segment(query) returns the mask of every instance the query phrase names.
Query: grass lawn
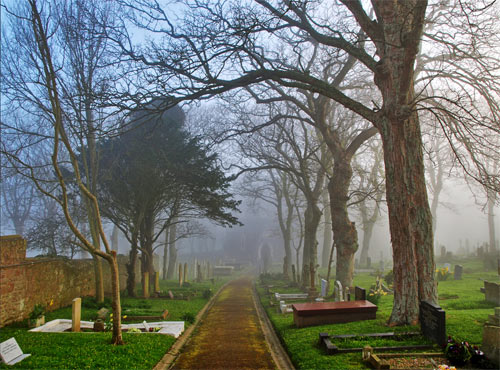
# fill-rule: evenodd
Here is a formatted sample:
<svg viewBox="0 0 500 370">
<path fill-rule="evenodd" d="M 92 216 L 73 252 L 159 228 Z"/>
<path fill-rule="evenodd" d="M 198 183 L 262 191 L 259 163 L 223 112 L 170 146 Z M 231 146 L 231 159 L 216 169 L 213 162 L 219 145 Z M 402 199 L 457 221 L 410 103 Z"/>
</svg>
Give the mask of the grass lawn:
<svg viewBox="0 0 500 370">
<path fill-rule="evenodd" d="M 126 344 L 122 346 L 110 346 L 111 332 L 97 333 L 36 333 L 28 332 L 27 320 L 0 329 L 0 343 L 14 336 L 24 353 L 30 353 L 31 356 L 10 367 L 0 362 L 0 368 L 72 369 L 98 368 L 113 369 L 152 369 L 175 342 L 175 338 L 167 335 L 123 333 L 123 337 Z M 177 281 L 160 281 L 161 292 L 172 290 L 175 296 L 179 294 L 195 296 L 189 300 L 151 299 L 122 297 L 122 315 L 160 315 L 166 308 L 170 312 L 166 321 L 182 321 L 194 317 L 203 308 L 210 298 L 206 292 L 209 288 L 213 294 L 230 278 L 217 278 L 213 285 L 210 281 L 199 283 L 190 283 L 188 287 L 179 288 Z M 92 299 L 84 298 L 82 305 L 82 320 L 91 321 L 95 319 L 99 305 L 95 305 Z M 46 313 L 46 322 L 55 319 L 71 319 L 71 306 Z M 185 327 L 189 326 L 191 322 L 185 321 Z"/>
<path fill-rule="evenodd" d="M 320 332 L 326 332 L 333 335 L 340 334 L 355 334 L 366 333 L 419 331 L 419 326 L 388 327 L 386 324 L 391 313 L 393 300 L 391 295 L 382 296 L 378 304 L 377 319 L 373 320 L 308 327 L 297 329 L 293 323 L 293 314 L 278 314 L 276 305 L 270 306 L 271 300 L 260 280 L 257 286 L 258 293 L 270 319 L 295 366 L 299 369 L 362 369 L 370 368 L 361 361 L 361 353 L 355 353 L 327 356 L 318 344 Z M 481 345 L 483 324 L 487 321 L 488 315 L 493 313 L 495 305 L 485 301 L 480 289 L 483 285 L 483 279 L 497 282 L 498 278 L 496 271 L 487 272 L 481 271 L 483 266 L 474 260 L 468 261 L 455 261 L 464 267 L 462 280 L 454 281 L 451 274 L 446 281 L 440 281 L 438 287 L 440 299 L 439 303 L 446 313 L 446 322 L 447 334 L 461 341 L 467 341 L 474 345 Z M 372 346 L 389 346 L 419 344 L 433 344 L 421 337 L 412 337 L 401 341 L 378 339 L 366 339 L 337 341 L 333 343 L 342 348 L 362 347 L 368 344 Z M 265 285 L 273 285 L 270 291 L 282 293 L 299 292 L 298 288 L 292 288 L 277 280 L 264 280 Z M 375 281 L 375 277 L 367 273 L 362 273 L 355 276 L 353 283 L 368 290 Z M 436 351 L 441 350 L 436 346 Z"/>
</svg>

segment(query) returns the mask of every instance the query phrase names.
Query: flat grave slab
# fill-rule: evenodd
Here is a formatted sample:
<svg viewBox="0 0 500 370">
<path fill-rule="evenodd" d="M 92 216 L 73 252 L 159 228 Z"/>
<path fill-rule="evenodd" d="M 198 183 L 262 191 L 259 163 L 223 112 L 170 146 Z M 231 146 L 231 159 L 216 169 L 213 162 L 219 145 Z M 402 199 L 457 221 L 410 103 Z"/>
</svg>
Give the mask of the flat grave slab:
<svg viewBox="0 0 500 370">
<path fill-rule="evenodd" d="M 297 327 L 303 327 L 317 325 L 340 323 L 375 319 L 378 307 L 372 303 L 366 300 L 360 300 L 358 301 L 324 302 L 308 303 L 298 303 L 292 305 L 294 316 L 294 322 Z"/>
<path fill-rule="evenodd" d="M 3 362 L 8 365 L 13 365 L 17 363 L 30 356 L 30 354 L 24 354 L 14 337 L 0 343 L 0 357 Z"/>
<path fill-rule="evenodd" d="M 288 293 L 282 294 L 275 292 L 277 293 L 274 293 L 276 301 L 296 300 L 303 300 L 308 299 L 308 293 Z"/>
<path fill-rule="evenodd" d="M 160 321 L 158 322 L 152 322 L 146 323 L 151 327 L 160 327 L 160 330 L 153 333 L 171 335 L 176 338 L 181 335 L 184 330 L 184 321 Z M 66 319 L 57 319 L 49 322 L 42 326 L 29 330 L 32 332 L 70 332 L 72 325 L 72 320 Z M 130 328 L 144 329 L 144 323 L 139 323 L 135 324 L 122 324 L 122 329 L 132 329 Z M 93 329 L 94 322 L 88 321 L 81 321 L 81 329 Z"/>
</svg>

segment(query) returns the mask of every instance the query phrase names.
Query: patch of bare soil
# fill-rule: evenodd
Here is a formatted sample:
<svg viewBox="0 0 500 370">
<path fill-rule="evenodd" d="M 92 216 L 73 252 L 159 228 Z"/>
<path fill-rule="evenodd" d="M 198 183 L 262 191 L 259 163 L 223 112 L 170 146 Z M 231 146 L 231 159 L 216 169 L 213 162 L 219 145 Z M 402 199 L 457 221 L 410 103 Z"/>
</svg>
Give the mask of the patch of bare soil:
<svg viewBox="0 0 500 370">
<path fill-rule="evenodd" d="M 431 358 L 409 358 L 411 357 L 405 358 L 406 357 L 398 358 L 390 358 L 384 360 L 390 365 L 390 369 L 436 369 L 438 365 L 449 365 L 449 363 L 445 357 L 433 357 L 434 364 L 431 360 Z"/>
<path fill-rule="evenodd" d="M 276 367 L 263 334 L 252 298 L 252 284 L 250 278 L 242 278 L 229 283 L 220 293 L 211 309 L 209 310 L 172 368 L 177 369 L 275 369 Z"/>
</svg>

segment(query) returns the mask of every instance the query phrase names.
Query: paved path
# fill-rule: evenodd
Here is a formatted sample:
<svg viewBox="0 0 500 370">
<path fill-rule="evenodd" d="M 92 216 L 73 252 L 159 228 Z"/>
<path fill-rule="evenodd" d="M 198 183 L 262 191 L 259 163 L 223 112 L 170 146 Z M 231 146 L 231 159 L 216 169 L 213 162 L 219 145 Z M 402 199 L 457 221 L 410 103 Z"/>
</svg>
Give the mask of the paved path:
<svg viewBox="0 0 500 370">
<path fill-rule="evenodd" d="M 218 295 L 213 305 L 209 310 L 174 364 L 173 369 L 274 369 L 278 368 L 274 361 L 263 333 L 253 298 L 252 283 L 251 279 L 245 277 L 228 283 Z"/>
</svg>

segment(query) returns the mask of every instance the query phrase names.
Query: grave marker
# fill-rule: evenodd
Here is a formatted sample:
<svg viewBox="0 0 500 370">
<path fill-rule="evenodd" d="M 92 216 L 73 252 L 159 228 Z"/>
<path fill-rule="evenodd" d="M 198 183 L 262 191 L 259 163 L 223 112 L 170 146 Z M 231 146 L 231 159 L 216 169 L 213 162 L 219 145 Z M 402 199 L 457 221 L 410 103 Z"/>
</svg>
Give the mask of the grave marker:
<svg viewBox="0 0 500 370">
<path fill-rule="evenodd" d="M 322 297 L 326 297 L 327 293 L 327 281 L 325 279 L 321 279 L 321 295 Z"/>
<path fill-rule="evenodd" d="M 360 287 L 356 286 L 355 287 L 355 300 L 366 300 L 366 290 Z"/>
<path fill-rule="evenodd" d="M 461 265 L 455 265 L 454 272 L 454 280 L 461 280 L 462 278 L 463 266 Z"/>
<path fill-rule="evenodd" d="M 74 298 L 72 302 L 72 332 L 78 332 L 80 331 L 81 311 L 81 298 Z"/>
<path fill-rule="evenodd" d="M 420 322 L 422 334 L 427 338 L 433 341 L 442 346 L 446 344 L 446 335 L 445 312 L 440 306 L 428 301 L 422 301 L 420 305 Z"/>
<path fill-rule="evenodd" d="M 336 302 L 343 301 L 343 296 L 342 285 L 338 279 L 335 283 L 334 290 L 334 299 Z"/>
<path fill-rule="evenodd" d="M 13 365 L 21 361 L 25 358 L 30 356 L 30 354 L 24 354 L 18 344 L 14 337 L 13 337 L 1 343 L 0 344 L 0 356 L 3 362 L 9 365 Z"/>
<path fill-rule="evenodd" d="M 171 290 L 169 290 L 168 293 L 170 299 L 174 299 L 174 296 Z"/>
</svg>

